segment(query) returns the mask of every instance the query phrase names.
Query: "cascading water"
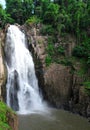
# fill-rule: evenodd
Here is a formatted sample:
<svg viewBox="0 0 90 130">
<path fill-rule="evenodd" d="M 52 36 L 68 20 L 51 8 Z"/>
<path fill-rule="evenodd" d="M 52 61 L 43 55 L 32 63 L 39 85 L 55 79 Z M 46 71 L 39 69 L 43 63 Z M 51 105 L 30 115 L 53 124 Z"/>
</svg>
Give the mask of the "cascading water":
<svg viewBox="0 0 90 130">
<path fill-rule="evenodd" d="M 19 111 L 21 113 L 27 113 L 31 111 L 43 110 L 45 108 L 45 104 L 42 101 L 42 97 L 39 92 L 37 79 L 35 73 L 33 60 L 31 54 L 28 49 L 27 46 L 27 41 L 24 33 L 20 31 L 18 27 L 14 25 L 10 25 L 10 27 L 8 27 L 6 38 L 5 47 L 5 54 L 6 64 L 8 72 L 7 85 L 6 83 L 7 95 L 7 102 L 8 106 L 12 107 L 15 111 Z"/>
</svg>

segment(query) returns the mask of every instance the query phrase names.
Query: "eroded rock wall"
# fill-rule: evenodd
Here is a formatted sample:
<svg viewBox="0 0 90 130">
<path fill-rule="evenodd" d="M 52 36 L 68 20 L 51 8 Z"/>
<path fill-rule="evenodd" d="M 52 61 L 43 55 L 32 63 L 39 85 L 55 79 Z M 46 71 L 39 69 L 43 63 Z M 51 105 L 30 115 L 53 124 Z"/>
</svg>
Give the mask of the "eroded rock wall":
<svg viewBox="0 0 90 130">
<path fill-rule="evenodd" d="M 28 27 L 24 26 L 23 28 L 26 32 L 28 38 L 30 51 L 32 51 L 32 52 L 34 59 L 36 71 L 37 76 L 39 80 L 39 85 L 43 92 L 44 97 L 53 105 L 59 108 L 61 108 L 66 109 L 79 114 L 85 116 L 89 118 L 90 116 L 90 98 L 85 92 L 84 86 L 83 85 L 84 79 L 85 77 L 80 76 L 77 74 L 80 68 L 78 62 L 73 65 L 75 70 L 75 72 L 72 72 L 72 67 L 66 66 L 59 64 L 54 63 L 52 64 L 48 67 L 46 67 L 45 60 L 45 59 L 47 55 L 46 50 L 47 46 L 47 42 L 48 36 L 42 36 L 40 33 L 40 26 L 41 28 L 40 24 L 39 26 Z M 76 43 L 75 44 L 75 39 L 71 38 L 70 42 L 66 43 L 64 41 L 64 45 L 66 47 L 65 54 L 65 56 L 69 57 L 72 53 L 72 49 L 73 49 Z"/>
</svg>

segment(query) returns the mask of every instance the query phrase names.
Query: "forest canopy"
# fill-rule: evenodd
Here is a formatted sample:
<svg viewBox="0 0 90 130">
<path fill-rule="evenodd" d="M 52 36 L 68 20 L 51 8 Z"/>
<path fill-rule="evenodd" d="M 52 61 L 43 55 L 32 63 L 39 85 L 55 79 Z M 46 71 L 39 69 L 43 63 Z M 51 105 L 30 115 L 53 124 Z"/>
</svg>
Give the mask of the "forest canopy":
<svg viewBox="0 0 90 130">
<path fill-rule="evenodd" d="M 5 0 L 6 2 L 6 7 L 4 10 L 0 4 L 0 28 L 4 28 L 7 23 L 14 24 L 12 23 L 17 23 L 21 25 L 31 23 L 29 22 L 33 22 L 38 23 L 39 22 L 43 24 L 44 25 L 43 28 L 42 33 L 45 34 L 45 30 L 48 35 L 54 35 L 56 38 L 56 34 L 58 37 L 66 33 L 72 34 L 76 37 L 77 43 L 77 44 L 73 51 L 73 55 L 77 57 L 83 57 L 87 59 L 87 63 L 89 66 L 90 62 L 90 0 Z"/>
</svg>

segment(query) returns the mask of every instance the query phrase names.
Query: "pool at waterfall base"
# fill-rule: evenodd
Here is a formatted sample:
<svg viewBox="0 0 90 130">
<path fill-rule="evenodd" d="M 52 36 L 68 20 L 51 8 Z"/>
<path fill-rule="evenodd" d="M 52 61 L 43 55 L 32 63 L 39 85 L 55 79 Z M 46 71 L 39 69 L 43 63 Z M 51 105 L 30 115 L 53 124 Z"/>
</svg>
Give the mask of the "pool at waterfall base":
<svg viewBox="0 0 90 130">
<path fill-rule="evenodd" d="M 73 113 L 62 110 L 56 109 L 49 109 L 49 112 L 48 113 L 44 112 L 46 113 L 33 113 L 26 115 L 18 115 L 19 119 L 19 130 L 90 130 L 90 124 L 87 119 L 76 114 L 73 114 Z"/>
</svg>

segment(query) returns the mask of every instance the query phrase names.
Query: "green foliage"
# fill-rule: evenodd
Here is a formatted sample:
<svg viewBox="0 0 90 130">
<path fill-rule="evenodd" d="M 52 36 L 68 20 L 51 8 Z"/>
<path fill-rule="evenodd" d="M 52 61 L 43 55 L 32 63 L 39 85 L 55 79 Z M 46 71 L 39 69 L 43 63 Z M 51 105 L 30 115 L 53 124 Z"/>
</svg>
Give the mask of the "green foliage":
<svg viewBox="0 0 90 130">
<path fill-rule="evenodd" d="M 78 60 L 79 68 L 79 69 L 75 71 L 76 74 L 81 77 L 84 77 L 84 79 L 88 78 L 86 77 L 88 68 L 87 66 L 86 59 L 82 58 L 78 59 L 80 58 L 76 58 L 75 62 L 72 64 L 77 63 Z"/>
<path fill-rule="evenodd" d="M 23 21 L 21 22 L 23 23 L 29 18 L 31 17 L 34 10 L 34 7 L 33 0 L 25 0 L 21 1 L 22 8 L 21 6 L 23 16 L 22 17 Z"/>
<path fill-rule="evenodd" d="M 85 81 L 83 85 L 85 86 L 85 91 L 90 97 L 90 81 L 87 81 L 86 83 Z"/>
<path fill-rule="evenodd" d="M 30 25 L 31 24 L 35 24 L 35 25 L 39 23 L 40 23 L 40 19 L 35 16 L 33 16 L 29 18 L 26 22 L 26 24 Z"/>
<path fill-rule="evenodd" d="M 9 14 L 6 14 L 6 12 L 2 7 L 0 4 L 0 27 L 3 28 L 4 28 L 5 24 L 7 23 L 11 23 L 11 25 L 14 21 L 10 16 Z"/>
<path fill-rule="evenodd" d="M 73 50 L 73 56 L 80 57 L 80 58 L 85 56 L 85 50 L 83 46 L 76 46 Z"/>
<path fill-rule="evenodd" d="M 49 23 L 54 24 L 54 22 L 56 22 L 59 11 L 59 5 L 58 4 L 50 3 L 49 2 L 48 6 L 47 6 L 45 11 L 42 17 L 43 17 L 44 24 L 45 23 Z M 43 10 L 43 9 L 42 8 L 42 10 Z"/>
<path fill-rule="evenodd" d="M 3 123 L 5 122 L 0 121 L 0 130 L 13 130 L 7 125 L 9 124 Z"/>
<path fill-rule="evenodd" d="M 42 14 L 41 10 L 42 12 L 41 7 L 42 6 L 37 6 L 35 9 L 35 15 L 39 17 L 40 19 L 41 17 L 41 12 Z"/>
<path fill-rule="evenodd" d="M 22 15 L 23 17 L 22 9 L 21 0 L 6 0 L 6 11 L 9 15 L 10 13 L 10 16 L 16 21 L 14 22 L 21 23 L 22 21 Z"/>
<path fill-rule="evenodd" d="M 24 1 L 20 0 L 6 0 L 6 11 L 9 15 L 10 13 L 11 18 L 15 20 L 15 22 L 20 23 L 18 24 L 22 24 L 32 15 L 33 5 L 33 0 L 22 0 Z"/>
<path fill-rule="evenodd" d="M 90 2 L 88 1 L 84 1 L 86 2 L 79 0 L 81 1 L 74 0 L 64 1 L 66 0 L 61 1 L 57 0 L 57 1 L 52 2 L 49 0 L 39 0 L 41 1 L 35 0 L 37 1 L 29 0 L 6 0 L 6 13 L 10 15 L 13 20 L 14 18 L 15 22 L 17 22 L 21 24 L 22 24 L 28 19 L 33 16 L 33 14 L 40 18 L 43 22 L 43 23 L 47 24 L 51 24 L 51 26 L 55 27 L 55 31 L 57 31 L 60 36 L 63 31 L 70 32 L 70 33 L 72 32 L 76 35 L 78 43 L 81 43 L 82 38 L 81 34 L 82 35 L 83 30 L 85 30 L 89 27 L 90 21 L 90 16 L 89 18 L 90 10 Z"/>
<path fill-rule="evenodd" d="M 0 130 L 7 130 L 5 129 L 11 130 L 11 129 L 7 122 L 7 118 L 6 115 L 8 111 L 12 111 L 8 108 L 7 107 L 4 103 L 0 101 Z"/>
<path fill-rule="evenodd" d="M 54 43 L 54 39 L 51 37 L 49 37 L 48 40 L 48 45 L 46 49 L 47 55 L 47 56 L 45 61 L 47 66 L 54 62 L 59 63 L 66 65 L 67 63 L 67 66 L 69 62 L 67 60 L 66 63 L 63 61 L 58 59 L 58 57 L 63 56 L 64 56 L 65 51 L 64 47 L 60 45 L 56 47 L 55 47 Z"/>
<path fill-rule="evenodd" d="M 45 59 L 46 66 L 48 66 L 52 63 L 52 59 L 50 55 L 47 55 Z"/>
<path fill-rule="evenodd" d="M 62 32 L 66 31 L 69 31 L 70 27 L 72 23 L 71 22 L 70 15 L 68 15 L 66 11 L 63 9 L 61 9 L 59 14 L 57 18 L 56 24 L 57 28 L 57 31 L 59 32 L 59 36 Z"/>
<path fill-rule="evenodd" d="M 59 64 L 63 64 L 65 66 L 72 66 L 72 62 L 69 60 L 71 59 L 65 58 L 61 59 L 57 60 L 56 58 L 55 62 Z"/>
<path fill-rule="evenodd" d="M 48 42 L 48 46 L 46 50 L 50 56 L 53 56 L 55 52 L 55 49 L 53 44 L 49 43 Z"/>
<path fill-rule="evenodd" d="M 90 66 L 90 38 L 89 37 L 86 37 L 83 39 L 83 43 L 81 45 L 77 45 L 73 50 L 73 56 L 75 56 L 81 58 L 85 58 L 86 60 L 87 65 Z"/>
<path fill-rule="evenodd" d="M 88 7 L 89 9 L 90 5 L 88 2 L 81 1 L 69 0 L 69 3 L 67 4 L 69 4 L 67 9 L 68 13 L 70 16 L 71 22 L 72 20 L 71 29 L 75 34 L 76 35 L 78 44 L 79 44 L 81 40 L 81 36 L 82 30 L 88 28 L 89 26 L 90 20 L 88 12 Z"/>
<path fill-rule="evenodd" d="M 88 56 L 87 64 L 90 66 L 90 56 Z"/>
<path fill-rule="evenodd" d="M 48 0 L 41 0 L 41 17 L 43 20 L 44 15 L 47 10 L 48 6 L 50 3 L 50 1 Z"/>
<path fill-rule="evenodd" d="M 54 33 L 54 27 L 53 29 L 52 25 L 43 25 L 43 27 L 41 29 L 41 34 L 44 35 L 48 35 L 46 34 L 50 35 L 53 35 Z"/>
<path fill-rule="evenodd" d="M 61 45 L 57 47 L 57 53 L 63 55 L 65 54 L 65 50 L 63 46 L 62 47 Z"/>
<path fill-rule="evenodd" d="M 90 66 L 90 37 L 89 39 L 90 31 L 90 0 L 84 1 L 86 0 L 67 0 L 69 1 L 63 0 L 55 0 L 52 2 L 49 0 L 34 0 L 36 1 L 30 0 L 6 0 L 6 9 L 4 10 L 0 4 L 0 27 L 4 27 L 6 23 L 12 23 L 16 22 L 20 24 L 24 24 L 24 22 L 29 25 L 35 24 L 35 25 L 40 22 L 41 22 L 44 24 L 41 29 L 42 36 L 43 35 L 48 35 L 54 37 L 54 40 L 48 42 L 47 52 L 51 58 L 52 59 L 57 57 L 61 55 L 64 55 L 65 51 L 63 47 L 59 45 L 58 47 L 55 47 L 54 43 L 58 42 L 58 40 L 61 36 L 65 36 L 63 34 L 71 33 L 72 34 L 76 37 L 77 45 L 74 49 L 73 51 L 73 55 L 76 57 L 81 58 L 85 58 L 86 60 L 87 65 Z M 69 62 L 65 63 L 66 64 Z"/>
<path fill-rule="evenodd" d="M 61 45 L 59 45 L 55 47 L 54 42 L 54 41 L 53 37 L 49 37 L 48 40 L 48 45 L 46 49 L 47 52 L 50 56 L 63 55 L 65 54 L 65 48 Z"/>
</svg>

